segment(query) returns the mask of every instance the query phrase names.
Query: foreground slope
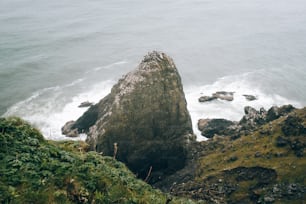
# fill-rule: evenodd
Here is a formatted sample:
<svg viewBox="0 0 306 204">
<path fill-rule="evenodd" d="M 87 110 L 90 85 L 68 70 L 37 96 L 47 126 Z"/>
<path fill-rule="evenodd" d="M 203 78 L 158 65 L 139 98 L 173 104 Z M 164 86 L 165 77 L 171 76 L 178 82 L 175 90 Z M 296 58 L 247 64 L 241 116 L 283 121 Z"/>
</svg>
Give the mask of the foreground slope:
<svg viewBox="0 0 306 204">
<path fill-rule="evenodd" d="M 197 165 L 194 172 L 188 167 L 170 178 L 158 186 L 170 186 L 169 182 L 173 182 L 170 191 L 176 195 L 185 196 L 196 199 L 202 199 L 212 203 L 303 203 L 306 199 L 306 161 L 305 157 L 306 135 L 306 108 L 293 110 L 288 114 L 267 123 L 258 126 L 246 134 L 238 135 L 237 134 L 220 136 L 215 135 L 212 139 L 201 143 L 194 146 L 196 157 L 191 165 Z M 183 179 L 188 176 L 188 180 Z"/>
<path fill-rule="evenodd" d="M 22 120 L 17 118 L 0 118 L 0 203 L 97 203 L 166 203 L 170 197 L 153 188 L 142 181 L 135 178 L 135 175 L 128 170 L 125 165 L 117 161 L 110 157 L 103 157 L 95 152 L 85 152 L 88 147 L 84 142 L 52 142 L 46 141 L 38 131 Z M 192 203 L 191 201 L 172 198 L 172 203 Z"/>
</svg>

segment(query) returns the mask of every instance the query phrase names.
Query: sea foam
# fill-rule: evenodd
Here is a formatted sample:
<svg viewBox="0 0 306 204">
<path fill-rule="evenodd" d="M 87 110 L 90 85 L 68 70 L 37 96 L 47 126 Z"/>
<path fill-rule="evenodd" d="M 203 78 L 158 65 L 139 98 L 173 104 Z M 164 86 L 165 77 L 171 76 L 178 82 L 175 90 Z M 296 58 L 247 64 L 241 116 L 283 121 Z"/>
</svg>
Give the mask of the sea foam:
<svg viewBox="0 0 306 204">
<path fill-rule="evenodd" d="M 86 84 L 86 79 L 82 78 L 74 81 L 63 86 L 57 86 L 44 89 L 36 92 L 29 98 L 16 104 L 8 109 L 4 116 L 18 116 L 28 121 L 40 130 L 46 139 L 57 140 L 68 140 L 66 139 L 82 140 L 86 140 L 86 135 L 82 134 L 79 138 L 68 138 L 61 134 L 61 127 L 68 121 L 75 120 L 81 116 L 88 108 L 79 108 L 78 106 L 85 101 L 96 103 L 108 94 L 115 83 L 115 80 L 107 80 L 91 85 Z M 192 120 L 194 133 L 197 135 L 197 141 L 206 140 L 201 134 L 197 127 L 198 120 L 202 118 L 222 118 L 236 121 L 240 120 L 244 113 L 244 106 L 250 106 L 258 109 L 262 107 L 268 109 L 274 105 L 280 106 L 287 104 L 291 104 L 296 107 L 301 107 L 301 103 L 290 100 L 275 93 L 267 93 L 258 86 L 254 86 L 250 81 L 252 73 L 247 73 L 241 75 L 221 77 L 215 83 L 198 86 L 189 86 L 185 87 L 185 93 L 188 107 Z M 198 98 L 205 95 L 208 96 L 217 91 L 223 91 L 234 92 L 234 101 L 229 101 L 217 100 L 202 103 L 198 102 Z M 245 94 L 257 96 L 257 100 L 249 101 L 243 96 Z M 87 87 L 80 92 L 78 88 L 86 86 Z"/>
<path fill-rule="evenodd" d="M 206 139 L 205 137 L 201 136 L 201 134 L 197 127 L 198 120 L 206 118 L 222 118 L 235 121 L 239 121 L 244 114 L 244 106 L 250 106 L 254 108 L 259 109 L 262 107 L 266 109 L 266 110 L 275 105 L 278 106 L 289 104 L 291 104 L 296 107 L 303 107 L 300 103 L 296 101 L 290 100 L 275 93 L 267 93 L 262 90 L 259 86 L 255 86 L 250 80 L 252 77 L 252 73 L 247 73 L 245 74 L 232 76 L 228 76 L 220 78 L 214 83 L 200 86 L 189 86 L 185 88 L 185 93 L 189 111 L 192 119 L 194 133 L 197 135 L 197 140 L 201 141 Z M 219 100 L 219 99 L 208 102 L 201 103 L 197 100 L 202 96 L 209 96 L 218 91 L 223 91 L 234 92 L 234 101 L 229 101 Z M 243 95 L 253 95 L 257 97 L 257 100 L 252 101 L 248 101 Z"/>
</svg>

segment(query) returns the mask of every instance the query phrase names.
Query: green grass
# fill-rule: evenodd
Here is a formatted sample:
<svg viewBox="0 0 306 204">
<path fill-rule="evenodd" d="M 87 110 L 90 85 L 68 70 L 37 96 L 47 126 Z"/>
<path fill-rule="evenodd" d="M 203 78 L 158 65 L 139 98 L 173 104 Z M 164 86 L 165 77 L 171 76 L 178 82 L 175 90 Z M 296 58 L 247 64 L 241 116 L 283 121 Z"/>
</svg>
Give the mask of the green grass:
<svg viewBox="0 0 306 204">
<path fill-rule="evenodd" d="M 274 121 L 271 125 L 273 126 L 272 131 L 269 123 L 250 135 L 244 136 L 231 142 L 229 137 L 216 139 L 215 143 L 218 143 L 217 147 L 206 153 L 206 156 L 201 157 L 200 162 L 200 167 L 198 173 L 198 177 L 202 179 L 218 173 L 218 171 L 233 169 L 239 166 L 250 167 L 258 165 L 259 166 L 276 170 L 278 175 L 278 182 L 297 182 L 305 184 L 305 179 L 306 159 L 303 157 L 297 157 L 292 150 L 288 146 L 284 147 L 276 147 L 276 138 L 281 135 L 282 135 L 281 128 L 284 118 Z M 207 141 L 205 145 L 210 145 L 213 141 Z M 305 140 L 305 136 L 301 136 L 300 140 Z M 297 112 L 302 118 L 302 111 Z M 268 134 L 263 134 L 259 132 L 268 132 Z M 237 158 L 232 162 L 231 158 Z"/>
<path fill-rule="evenodd" d="M 298 156 L 289 143 L 285 146 L 279 148 L 276 144 L 277 138 L 281 136 L 288 140 L 292 141 L 299 140 L 305 147 L 306 141 L 306 134 L 291 136 L 285 136 L 282 130 L 287 117 L 283 117 L 261 127 L 249 135 L 242 136 L 234 141 L 229 137 L 217 137 L 202 143 L 204 147 L 205 151 L 198 161 L 198 166 L 195 181 L 199 183 L 207 182 L 211 178 L 220 178 L 230 183 L 237 185 L 236 190 L 227 197 L 227 201 L 234 203 L 240 201 L 250 202 L 249 198 L 251 190 L 258 195 L 264 195 L 269 194 L 274 185 L 278 184 L 283 185 L 293 183 L 306 187 L 306 176 L 305 172 L 306 168 L 305 149 L 303 151 L 305 156 Z M 266 187 L 256 187 L 261 181 L 255 179 L 243 181 L 237 181 L 237 175 L 230 175 L 226 174 L 227 170 L 231 170 L 240 167 L 261 167 L 274 170 L 277 175 L 276 180 L 266 185 Z M 302 120 L 302 124 L 306 127 L 306 108 L 296 111 L 291 114 L 298 117 Z M 284 197 L 280 200 L 275 199 L 275 203 L 299 203 L 301 200 L 288 199 Z M 302 196 L 305 198 L 305 194 Z"/>
<path fill-rule="evenodd" d="M 86 152 L 88 148 L 87 144 L 83 142 L 57 142 L 45 140 L 39 131 L 24 121 L 18 118 L 0 118 L 0 203 L 37 203 L 41 204 L 48 203 L 148 203 L 165 203 L 169 196 L 153 188 L 149 185 L 142 181 L 137 179 L 134 174 L 130 172 L 126 166 L 110 157 L 104 157 L 95 152 Z M 194 203 L 193 201 L 181 198 L 173 198 L 172 203 Z"/>
</svg>

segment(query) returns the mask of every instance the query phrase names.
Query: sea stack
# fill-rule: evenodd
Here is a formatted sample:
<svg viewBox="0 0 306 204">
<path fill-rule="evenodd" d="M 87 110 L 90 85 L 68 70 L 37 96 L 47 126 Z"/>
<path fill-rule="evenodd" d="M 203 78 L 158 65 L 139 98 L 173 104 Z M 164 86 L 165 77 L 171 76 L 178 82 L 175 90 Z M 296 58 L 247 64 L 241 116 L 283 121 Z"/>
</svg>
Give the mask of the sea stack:
<svg viewBox="0 0 306 204">
<path fill-rule="evenodd" d="M 187 154 L 188 144 L 195 139 L 192 128 L 191 118 L 187 109 L 187 105 L 180 76 L 172 59 L 164 53 L 154 51 L 146 55 L 138 67 L 133 71 L 129 73 L 119 80 L 113 87 L 110 94 L 108 95 L 95 105 L 91 106 L 72 126 L 70 126 L 71 131 L 76 129 L 80 132 L 86 132 L 88 136 L 86 141 L 90 144 L 91 149 L 100 152 L 104 155 L 112 156 L 123 162 L 135 173 L 142 178 L 150 177 L 150 183 L 154 183 L 165 176 L 171 174 L 185 166 Z"/>
</svg>

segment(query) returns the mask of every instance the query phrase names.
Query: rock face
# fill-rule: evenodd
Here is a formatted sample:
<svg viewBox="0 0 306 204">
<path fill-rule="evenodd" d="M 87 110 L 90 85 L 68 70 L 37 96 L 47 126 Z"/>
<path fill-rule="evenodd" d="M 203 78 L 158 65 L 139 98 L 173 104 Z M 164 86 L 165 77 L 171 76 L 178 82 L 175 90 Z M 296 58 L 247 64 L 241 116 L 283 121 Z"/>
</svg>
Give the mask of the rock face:
<svg viewBox="0 0 306 204">
<path fill-rule="evenodd" d="M 113 157 L 114 151 L 114 143 L 117 143 L 116 154 L 117 159 L 124 162 L 133 171 L 140 177 L 144 178 L 147 176 L 149 169 L 153 169 L 150 177 L 152 183 L 166 175 L 170 174 L 184 167 L 187 153 L 187 149 L 189 142 L 195 139 L 192 129 L 191 119 L 186 107 L 186 102 L 180 77 L 172 59 L 163 53 L 157 52 L 152 52 L 147 55 L 140 64 L 137 69 L 124 76 L 112 89 L 110 94 L 108 95 L 97 104 L 90 107 L 69 129 L 73 130 L 77 128 L 79 132 L 86 132 L 88 136 L 87 141 L 90 145 L 91 149 Z"/>
</svg>

